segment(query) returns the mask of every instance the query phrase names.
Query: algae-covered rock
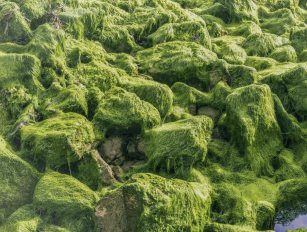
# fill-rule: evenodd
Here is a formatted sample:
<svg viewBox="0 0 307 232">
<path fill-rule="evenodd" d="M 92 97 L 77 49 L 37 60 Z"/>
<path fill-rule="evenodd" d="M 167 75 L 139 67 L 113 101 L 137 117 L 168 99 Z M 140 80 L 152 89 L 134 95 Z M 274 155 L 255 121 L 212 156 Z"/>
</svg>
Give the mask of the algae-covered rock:
<svg viewBox="0 0 307 232">
<path fill-rule="evenodd" d="M 157 109 L 149 103 L 141 100 L 134 94 L 126 91 L 120 88 L 115 88 L 107 92 L 101 101 L 94 117 L 93 122 L 96 128 L 108 134 L 114 134 L 119 133 L 130 134 L 128 133 L 136 134 L 153 127 L 159 125 L 161 121 L 159 113 Z"/>
<path fill-rule="evenodd" d="M 278 47 L 283 45 L 285 42 L 283 38 L 278 36 L 274 34 L 266 33 L 262 33 L 258 34 L 249 35 L 243 45 L 243 48 L 246 50 L 247 54 L 253 56 L 253 55 L 262 56 L 269 56 L 274 49 Z"/>
<path fill-rule="evenodd" d="M 88 106 L 86 97 L 87 90 L 83 87 L 84 88 L 77 86 L 73 85 L 71 86 L 66 88 L 54 94 L 53 94 L 52 98 L 45 103 L 47 105 L 45 110 L 47 115 L 50 114 L 57 112 L 74 112 L 86 116 L 88 115 Z"/>
<path fill-rule="evenodd" d="M 193 165 L 194 165 L 198 162 L 204 161 L 207 153 L 207 144 L 210 139 L 213 124 L 211 119 L 205 116 L 198 116 L 165 124 L 160 127 L 155 128 L 146 132 L 146 156 L 148 157 L 150 166 L 153 170 L 169 172 L 184 176 L 188 175 Z"/>
<path fill-rule="evenodd" d="M 244 49 L 241 47 L 235 44 L 224 44 L 219 48 L 216 50 L 217 54 L 221 56 L 221 58 L 225 60 L 229 63 L 236 64 L 244 64 L 246 59 L 247 55 Z"/>
<path fill-rule="evenodd" d="M 249 226 L 253 229 L 255 226 L 255 221 L 256 215 L 251 202 L 250 202 L 241 195 L 239 190 L 233 186 L 229 184 L 220 184 L 215 187 L 215 193 L 212 200 L 212 215 L 213 221 L 226 224 L 240 225 L 244 225 Z"/>
<path fill-rule="evenodd" d="M 258 174 L 272 174 L 272 166 L 270 165 L 270 161 L 275 154 L 282 148 L 281 132 L 276 117 L 274 106 L 274 101 L 269 86 L 265 85 L 250 85 L 248 86 L 237 89 L 227 97 L 226 107 L 227 117 L 227 125 L 232 140 L 238 147 L 241 152 L 246 156 L 248 165 Z"/>
<path fill-rule="evenodd" d="M 39 175 L 37 171 L 27 163 L 17 156 L 9 147 L 2 137 L 0 137 L 0 171 L 1 175 L 0 186 L 1 184 L 0 193 L 0 224 L 12 213 L 18 208 L 23 205 L 31 202 L 35 186 L 39 178 Z"/>
<path fill-rule="evenodd" d="M 35 56 L 28 54 L 12 54 L 0 53 L 0 65 L 1 69 L 0 76 L 0 87 L 1 89 L 14 87 L 19 86 L 26 87 L 29 91 L 34 92 L 38 89 L 42 87 L 38 80 L 38 76 L 40 75 L 40 62 Z"/>
<path fill-rule="evenodd" d="M 46 222 L 56 222 L 56 224 L 66 227 L 74 231 L 92 231 L 94 228 L 93 218 L 95 210 L 95 205 L 98 199 L 97 194 L 71 176 L 61 174 L 54 172 L 47 172 L 41 179 L 36 186 L 33 198 L 33 204 L 36 210 L 39 214 L 44 216 Z"/>
<path fill-rule="evenodd" d="M 290 38 L 292 46 L 296 49 L 297 52 L 301 52 L 303 50 L 307 48 L 307 31 L 306 27 L 302 27 L 304 28 L 300 28 L 296 29 L 291 33 Z"/>
<path fill-rule="evenodd" d="M 6 232 L 31 232 L 36 231 L 40 228 L 39 227 L 42 222 L 42 220 L 38 214 L 36 213 L 34 208 L 30 203 L 19 208 L 13 213 L 10 216 L 5 222 L 5 224 L 1 227 L 0 228 L 1 231 Z"/>
<path fill-rule="evenodd" d="M 7 1 L 5 2 L 0 2 L 0 42 L 11 42 L 24 43 L 28 42 L 29 39 L 32 33 L 29 25 L 26 19 L 20 11 L 20 10 L 19 6 L 15 3 Z"/>
<path fill-rule="evenodd" d="M 285 46 L 277 48 L 271 53 L 270 57 L 280 62 L 296 62 L 297 58 L 296 52 L 294 48 L 293 47 L 288 45 L 289 46 Z"/>
<path fill-rule="evenodd" d="M 170 180 L 153 174 L 142 173 L 134 175 L 130 181 L 118 189 L 106 195 L 100 202 L 96 210 L 96 218 L 99 230 L 98 231 L 180 231 L 201 231 L 206 223 L 209 219 L 209 213 L 211 201 L 209 194 L 211 190 L 207 184 L 202 184 L 173 179 Z"/>
<path fill-rule="evenodd" d="M 169 84 L 179 81 L 192 84 L 202 85 L 206 86 L 209 81 L 209 72 L 212 68 L 214 62 L 217 62 L 217 58 L 216 54 L 200 45 L 192 42 L 179 42 L 170 42 L 159 44 L 151 48 L 141 51 L 137 53 L 137 60 L 140 65 L 140 71 L 150 75 L 154 78 L 154 80 Z"/>
<path fill-rule="evenodd" d="M 74 162 L 78 161 L 90 151 L 91 145 L 94 141 L 95 138 L 92 124 L 87 119 L 80 115 L 75 113 L 63 113 L 56 116 L 31 125 L 26 126 L 21 129 L 21 138 L 23 153 L 23 157 L 28 160 L 41 170 L 48 168 L 58 169 L 58 168 L 69 165 Z"/>
<path fill-rule="evenodd" d="M 216 0 L 213 2 L 216 2 L 222 4 L 224 8 L 225 6 L 226 11 L 229 16 L 229 22 L 238 22 L 242 21 L 249 20 L 257 22 L 258 21 L 257 10 L 257 6 L 254 1 L 250 0 Z"/>
<path fill-rule="evenodd" d="M 156 81 L 148 80 L 143 78 L 131 77 L 133 78 L 128 78 L 128 81 L 120 84 L 121 87 L 126 89 L 127 91 L 135 93 L 140 99 L 149 103 L 153 105 L 159 112 L 162 119 L 170 112 L 172 107 L 173 101 L 173 94 L 171 90 L 167 85 L 155 82 Z"/>
<path fill-rule="evenodd" d="M 195 42 L 200 44 L 209 49 L 211 48 L 211 40 L 208 32 L 206 26 L 199 22 L 191 22 L 187 21 L 189 22 L 177 23 L 172 23 L 166 24 L 162 26 L 154 33 L 149 36 L 148 39 L 152 41 L 153 45 L 159 44 L 160 43 L 178 40 L 181 41 Z"/>
</svg>

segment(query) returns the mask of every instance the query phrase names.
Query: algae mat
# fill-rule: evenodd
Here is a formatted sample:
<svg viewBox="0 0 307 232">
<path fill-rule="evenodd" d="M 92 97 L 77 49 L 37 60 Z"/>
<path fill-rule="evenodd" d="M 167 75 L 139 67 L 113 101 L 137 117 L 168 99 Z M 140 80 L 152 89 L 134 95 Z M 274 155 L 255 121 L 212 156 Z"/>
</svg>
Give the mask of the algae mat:
<svg viewBox="0 0 307 232">
<path fill-rule="evenodd" d="M 41 0 L 0 0 L 0 232 L 103 232 L 156 232 L 163 231 L 240 232 L 286 230 L 304 231 L 307 199 L 307 4 L 304 0 Z"/>
</svg>

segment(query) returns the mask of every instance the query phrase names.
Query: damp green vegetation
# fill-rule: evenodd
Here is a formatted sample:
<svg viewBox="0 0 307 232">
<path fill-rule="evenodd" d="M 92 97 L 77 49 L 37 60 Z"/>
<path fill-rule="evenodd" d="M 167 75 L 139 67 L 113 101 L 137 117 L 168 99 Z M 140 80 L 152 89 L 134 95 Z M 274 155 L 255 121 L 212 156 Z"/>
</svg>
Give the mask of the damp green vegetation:
<svg viewBox="0 0 307 232">
<path fill-rule="evenodd" d="M 179 231 L 212 232 L 244 232 L 273 231 L 276 219 L 292 220 L 301 213 L 306 213 L 307 195 L 307 8 L 305 0 L 58 0 L 0 0 L 0 231 L 7 232 L 133 232 L 175 232 Z M 290 231 L 305 231 L 307 228 L 298 228 Z"/>
</svg>

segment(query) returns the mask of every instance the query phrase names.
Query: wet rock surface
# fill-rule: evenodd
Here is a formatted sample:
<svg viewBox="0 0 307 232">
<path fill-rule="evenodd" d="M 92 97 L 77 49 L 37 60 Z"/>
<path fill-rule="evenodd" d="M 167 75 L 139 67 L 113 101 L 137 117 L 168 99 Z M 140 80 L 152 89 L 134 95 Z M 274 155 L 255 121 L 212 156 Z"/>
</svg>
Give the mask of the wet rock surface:
<svg viewBox="0 0 307 232">
<path fill-rule="evenodd" d="M 51 232 L 131 231 L 153 232 L 166 231 L 243 232 L 285 230 L 284 222 L 290 223 L 305 220 L 307 159 L 307 54 L 306 0 L 129 0 L 50 0 L 46 1 L 30 0 L 16 1 L 0 0 L 0 232 L 42 231 Z M 302 231 L 305 224 L 287 229 Z"/>
</svg>

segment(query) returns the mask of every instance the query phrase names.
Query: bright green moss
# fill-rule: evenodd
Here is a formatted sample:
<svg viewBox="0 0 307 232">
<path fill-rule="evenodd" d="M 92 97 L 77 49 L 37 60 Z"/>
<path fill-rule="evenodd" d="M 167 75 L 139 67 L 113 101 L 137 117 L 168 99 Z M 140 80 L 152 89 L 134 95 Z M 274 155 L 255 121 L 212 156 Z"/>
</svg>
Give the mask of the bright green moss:
<svg viewBox="0 0 307 232">
<path fill-rule="evenodd" d="M 257 6 L 253 1 L 249 0 L 217 0 L 213 1 L 222 4 L 224 8 L 225 8 L 229 18 L 226 22 L 239 22 L 243 21 L 250 20 L 257 22 L 258 21 L 257 10 Z"/>
<path fill-rule="evenodd" d="M 299 25 L 300 23 L 296 16 L 290 9 L 284 8 L 279 9 L 275 11 L 271 12 L 267 9 L 263 7 L 262 6 L 259 10 L 259 14 L 262 18 L 261 27 L 265 32 L 268 32 L 273 33 L 279 35 L 283 35 L 290 32 L 292 27 L 293 28 Z"/>
<path fill-rule="evenodd" d="M 127 81 L 121 81 L 120 86 L 128 91 L 135 93 L 140 99 L 149 103 L 153 105 L 159 112 L 162 119 L 167 115 L 168 115 L 171 110 L 173 103 L 173 94 L 171 90 L 167 85 L 156 82 L 152 80 L 147 80 L 146 78 L 138 77 L 127 77 Z"/>
<path fill-rule="evenodd" d="M 268 84 L 274 93 L 278 95 L 282 102 L 285 108 L 289 111 L 295 113 L 296 117 L 304 119 L 306 116 L 307 108 L 306 99 L 306 91 L 304 91 L 306 87 L 306 77 L 307 69 L 306 64 L 302 63 L 303 64 L 287 64 L 276 66 L 258 73 L 260 78 L 261 82 Z"/>
<path fill-rule="evenodd" d="M 250 35 L 257 34 L 261 34 L 262 32 L 262 31 L 259 25 L 252 21 L 247 21 L 239 24 L 229 25 L 229 27 L 227 28 L 230 32 L 231 35 L 238 36 L 242 36 L 247 37 Z"/>
<path fill-rule="evenodd" d="M 233 142 L 237 145 L 239 149 L 246 157 L 246 161 L 250 166 L 250 168 L 260 175 L 271 175 L 273 170 L 270 164 L 270 159 L 282 148 L 281 132 L 277 122 L 274 107 L 274 103 L 270 89 L 267 85 L 252 85 L 237 89 L 227 97 L 226 109 L 227 115 L 227 126 Z"/>
<path fill-rule="evenodd" d="M 255 83 L 256 77 L 256 71 L 254 68 L 243 65 L 228 65 L 227 67 L 227 71 L 229 76 L 227 77 L 227 81 L 230 86 L 235 88 L 249 85 Z"/>
<path fill-rule="evenodd" d="M 37 215 L 32 205 L 28 204 L 23 206 L 18 209 L 12 214 L 10 216 L 2 227 L 0 227 L 0 230 L 4 232 L 30 232 L 37 231 L 40 223 L 42 221 L 38 214 Z"/>
<path fill-rule="evenodd" d="M 21 137 L 23 157 L 28 160 L 41 170 L 48 168 L 52 168 L 57 169 L 64 166 L 69 168 L 70 164 L 79 160 L 91 149 L 91 145 L 95 140 L 92 124 L 84 117 L 75 113 L 63 113 L 56 116 L 34 124 L 26 126 L 21 129 Z"/>
<path fill-rule="evenodd" d="M 240 190 L 229 184 L 220 184 L 215 186 L 212 205 L 212 220 L 220 223 L 229 224 L 245 225 L 254 228 L 255 226 L 256 215 L 252 204 L 248 201 L 241 195 Z"/>
<path fill-rule="evenodd" d="M 246 59 L 247 55 L 244 49 L 241 47 L 235 44 L 224 44 L 216 49 L 213 50 L 219 55 L 220 58 L 225 60 L 229 63 L 234 64 L 244 64 L 244 63 Z"/>
<path fill-rule="evenodd" d="M 165 42 L 172 41 L 176 41 L 174 40 L 180 41 L 195 42 L 200 44 L 209 49 L 211 48 L 211 40 L 209 34 L 205 25 L 199 22 L 187 21 L 189 22 L 177 23 L 172 23 L 166 24 L 160 27 L 155 33 L 151 34 L 148 38 L 152 43 L 154 45 Z"/>
<path fill-rule="evenodd" d="M 252 56 L 248 56 L 246 59 L 245 65 L 248 66 L 255 68 L 258 72 L 259 71 L 269 68 L 274 67 L 272 66 L 277 65 L 277 63 L 274 59 L 270 58 L 262 57 Z"/>
<path fill-rule="evenodd" d="M 290 34 L 290 38 L 292 46 L 296 49 L 297 52 L 301 52 L 303 50 L 307 48 L 307 31 L 306 27 L 302 27 L 304 28 L 300 28 L 293 30 L 294 31 Z"/>
<path fill-rule="evenodd" d="M 56 93 L 46 101 L 45 105 L 47 105 L 45 111 L 46 111 L 46 115 L 55 113 L 60 112 L 73 112 L 81 114 L 85 116 L 89 115 L 88 114 L 88 107 L 86 98 L 86 94 L 87 90 L 83 87 L 84 88 L 74 85 L 67 87 L 59 92 Z"/>
<path fill-rule="evenodd" d="M 128 92 L 120 88 L 114 88 L 107 92 L 101 100 L 95 115 L 93 119 L 93 122 L 97 130 L 100 130 L 110 135 L 111 134 L 121 133 L 126 134 L 137 134 L 142 132 L 147 129 L 151 128 L 160 124 L 161 120 L 158 110 L 153 106 L 147 102 L 143 101 L 136 95 Z"/>
<path fill-rule="evenodd" d="M 160 127 L 155 128 L 146 132 L 146 155 L 149 160 L 149 165 L 153 170 L 160 171 L 164 171 L 170 173 L 174 173 L 181 176 L 187 176 L 191 170 L 192 166 L 199 162 L 204 161 L 207 153 L 207 144 L 210 139 L 213 124 L 211 119 L 205 116 L 199 116 L 170 123 L 164 124 Z"/>
<path fill-rule="evenodd" d="M 109 62 L 119 68 L 125 70 L 128 74 L 133 75 L 137 75 L 138 73 L 138 69 L 137 65 L 135 61 L 135 58 L 127 54 L 123 53 L 115 53 L 109 58 Z"/>
<path fill-rule="evenodd" d="M 20 86 L 27 88 L 30 92 L 35 92 L 42 87 L 38 80 L 38 76 L 40 75 L 40 61 L 34 56 L 27 54 L 12 54 L 0 53 L 0 68 L 1 66 L 0 75 L 0 88 L 2 89 L 15 87 Z"/>
<path fill-rule="evenodd" d="M 282 182 L 279 188 L 278 203 L 278 207 L 282 209 L 283 208 L 289 206 L 296 206 L 297 202 L 299 204 L 305 203 L 306 199 L 307 189 L 307 182 L 306 178 L 302 178 L 300 179 L 293 179 Z"/>
<path fill-rule="evenodd" d="M 271 54 L 270 57 L 280 62 L 296 62 L 297 60 L 297 55 L 295 50 L 292 46 L 288 45 L 286 46 L 280 47 L 275 49 Z"/>
<path fill-rule="evenodd" d="M 289 179 L 301 178 L 305 176 L 304 172 L 300 166 L 296 164 L 293 153 L 290 152 L 292 151 L 287 150 L 283 150 L 274 161 L 274 165 L 277 170 L 276 171 L 274 175 L 276 180 L 276 182 L 278 182 Z"/>
<path fill-rule="evenodd" d="M 259 34 L 255 34 L 248 36 L 246 40 L 243 45 L 243 47 L 246 51 L 248 55 L 252 56 L 256 55 L 257 56 L 269 56 L 274 49 L 278 47 L 283 45 L 285 42 L 283 38 L 278 36 L 274 34 L 266 33 L 263 33 Z"/>
<path fill-rule="evenodd" d="M 143 173 L 134 175 L 130 181 L 117 190 L 111 192 L 103 198 L 96 212 L 99 231 L 113 231 L 117 230 L 138 231 L 202 231 L 204 226 L 209 220 L 209 213 L 211 201 L 210 196 L 210 187 L 206 184 L 202 184 L 191 182 L 187 182 L 176 179 L 166 179 L 156 175 Z"/>
<path fill-rule="evenodd" d="M 95 205 L 98 199 L 96 193 L 72 177 L 67 175 L 60 174 L 56 172 L 47 172 L 41 179 L 36 186 L 33 199 L 33 204 L 36 210 L 37 211 L 44 216 L 46 222 L 51 222 L 56 221 L 58 225 L 64 226 L 74 231 L 92 231 L 94 226 L 93 218 L 94 214 Z"/>
<path fill-rule="evenodd" d="M 217 62 L 217 58 L 216 54 L 198 44 L 189 42 L 179 42 L 171 42 L 163 43 L 137 53 L 136 57 L 140 67 L 140 72 L 148 74 L 152 76 L 154 80 L 169 84 L 173 84 L 174 82 L 181 81 L 187 83 L 206 86 L 206 83 L 210 82 L 209 72 L 212 68 L 214 62 Z"/>
<path fill-rule="evenodd" d="M 31 202 L 34 188 L 39 178 L 38 172 L 27 163 L 21 159 L 11 151 L 9 147 L 2 137 L 0 137 L 0 170 L 1 178 L 0 183 L 1 187 L 0 192 L 0 224 L 12 213 L 18 208 L 23 205 Z"/>
<path fill-rule="evenodd" d="M 208 93 L 202 92 L 196 89 L 181 82 L 176 82 L 171 88 L 174 94 L 174 104 L 182 108 L 188 113 L 190 107 L 198 108 L 202 106 L 210 106 L 217 109 L 222 110 L 225 108 L 225 101 L 226 97 L 230 94 L 231 90 L 229 86 L 222 81 L 217 83 L 213 89 Z"/>
<path fill-rule="evenodd" d="M 0 42 L 11 42 L 24 43 L 28 42 L 29 39 L 32 33 L 27 21 L 26 20 L 23 16 L 19 9 L 18 5 L 12 2 L 0 2 Z"/>
</svg>

